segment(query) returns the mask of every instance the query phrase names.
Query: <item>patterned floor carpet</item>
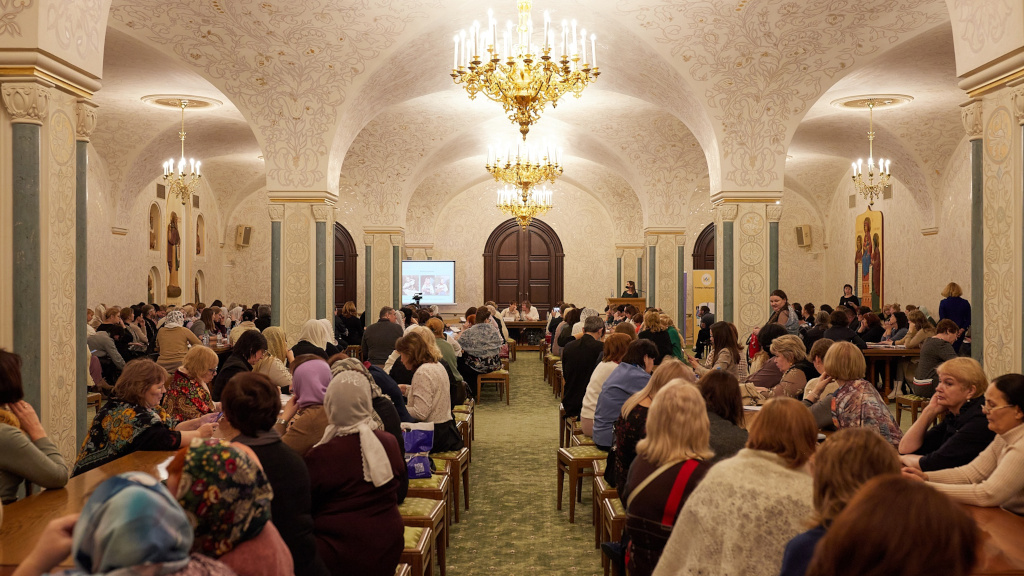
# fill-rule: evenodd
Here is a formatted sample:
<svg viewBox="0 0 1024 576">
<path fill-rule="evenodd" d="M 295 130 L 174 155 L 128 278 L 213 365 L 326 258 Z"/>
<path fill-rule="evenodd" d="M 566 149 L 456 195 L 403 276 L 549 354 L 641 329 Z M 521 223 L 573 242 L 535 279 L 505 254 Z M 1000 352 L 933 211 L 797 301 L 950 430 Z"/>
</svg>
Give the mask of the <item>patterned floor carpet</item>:
<svg viewBox="0 0 1024 576">
<path fill-rule="evenodd" d="M 470 511 L 462 513 L 461 522 L 453 525 L 446 569 L 451 576 L 576 575 L 603 575 L 600 552 L 594 548 L 589 486 L 585 483 L 583 505 L 577 504 L 575 525 L 568 522 L 568 501 L 563 499 L 563 511 L 556 511 L 556 451 L 558 444 L 557 416 L 558 403 L 543 378 L 543 367 L 536 352 L 523 352 L 511 366 L 511 406 L 506 406 L 493 389 L 483 391 L 483 403 L 476 408 L 476 436 L 471 467 Z"/>
</svg>

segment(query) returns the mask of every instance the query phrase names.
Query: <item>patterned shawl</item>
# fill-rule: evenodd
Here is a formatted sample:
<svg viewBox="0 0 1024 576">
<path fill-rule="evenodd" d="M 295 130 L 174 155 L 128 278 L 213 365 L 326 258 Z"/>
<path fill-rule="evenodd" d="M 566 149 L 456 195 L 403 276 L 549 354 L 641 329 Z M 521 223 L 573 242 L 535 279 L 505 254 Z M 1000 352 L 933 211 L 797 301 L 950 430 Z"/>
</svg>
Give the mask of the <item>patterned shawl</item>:
<svg viewBox="0 0 1024 576">
<path fill-rule="evenodd" d="M 480 357 L 486 357 L 499 355 L 501 346 L 506 343 L 499 330 L 495 327 L 489 324 L 474 324 L 460 335 L 459 342 L 465 352 L 473 356 Z"/>
<path fill-rule="evenodd" d="M 252 458 L 246 450 L 221 439 L 194 439 L 186 453 L 184 465 L 176 496 L 184 510 L 196 534 L 191 550 L 217 559 L 232 550 L 237 545 L 258 536 L 271 517 L 272 488 L 258 462 Z"/>
<path fill-rule="evenodd" d="M 885 440 L 897 448 L 902 438 L 902 432 L 893 415 L 889 410 L 886 403 L 872 384 L 862 379 L 841 385 L 832 398 L 831 410 L 834 424 L 839 429 L 854 427 L 864 427 L 877 430 Z"/>
<path fill-rule="evenodd" d="M 140 435 L 152 426 L 163 426 L 173 429 L 174 421 L 161 405 L 151 409 L 115 398 L 110 400 L 99 409 L 80 449 L 73 475 L 86 471 L 114 460 L 131 452 L 133 443 Z"/>
<path fill-rule="evenodd" d="M 332 376 L 336 376 L 343 372 L 354 372 L 364 377 L 369 383 L 371 394 L 371 399 L 382 397 L 391 402 L 391 398 L 385 395 L 362 362 L 355 358 L 349 358 L 335 362 L 331 369 Z M 384 424 L 375 410 L 370 414 L 373 421 L 371 428 L 377 430 L 384 430 Z"/>
<path fill-rule="evenodd" d="M 184 314 L 181 310 L 173 310 L 167 314 L 164 323 L 164 327 L 168 328 L 183 327 L 184 321 L 185 321 Z"/>
<path fill-rule="evenodd" d="M 162 406 L 170 415 L 176 425 L 182 422 L 213 412 L 215 405 L 208 387 L 201 382 L 186 375 L 178 369 L 166 385 L 166 392 L 162 401 Z"/>
</svg>

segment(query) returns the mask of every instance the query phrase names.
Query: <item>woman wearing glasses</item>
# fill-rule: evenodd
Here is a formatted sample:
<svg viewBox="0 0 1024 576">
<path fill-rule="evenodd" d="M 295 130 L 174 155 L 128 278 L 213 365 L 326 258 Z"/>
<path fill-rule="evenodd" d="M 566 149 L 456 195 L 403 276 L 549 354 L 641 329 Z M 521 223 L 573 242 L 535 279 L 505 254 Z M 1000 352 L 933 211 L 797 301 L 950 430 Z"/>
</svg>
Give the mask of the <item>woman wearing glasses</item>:
<svg viewBox="0 0 1024 576">
<path fill-rule="evenodd" d="M 958 501 L 966 504 L 985 507 L 1002 507 L 1019 515 L 1024 514 L 1024 425 L 1024 374 L 1007 374 L 994 380 L 985 394 L 985 402 L 982 409 L 986 416 L 989 428 L 997 435 L 991 444 L 969 464 L 960 467 L 926 473 L 913 468 L 903 468 L 903 474 L 909 477 L 926 481 L 932 486 Z"/>
</svg>

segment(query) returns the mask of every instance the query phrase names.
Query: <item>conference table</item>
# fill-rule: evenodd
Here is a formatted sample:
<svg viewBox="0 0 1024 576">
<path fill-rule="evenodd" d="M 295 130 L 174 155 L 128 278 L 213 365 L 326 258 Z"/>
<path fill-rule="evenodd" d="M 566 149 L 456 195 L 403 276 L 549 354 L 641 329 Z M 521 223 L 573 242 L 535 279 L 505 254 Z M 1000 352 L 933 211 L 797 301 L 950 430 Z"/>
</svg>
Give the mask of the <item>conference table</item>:
<svg viewBox="0 0 1024 576">
<path fill-rule="evenodd" d="M 509 335 L 516 340 L 516 345 L 519 350 L 539 350 L 539 343 L 531 345 L 527 339 L 527 332 L 534 330 L 540 330 L 540 335 L 539 340 L 543 341 L 548 322 L 541 320 L 535 321 L 505 321 L 505 324 L 509 331 Z"/>
<path fill-rule="evenodd" d="M 862 350 L 867 366 L 867 370 L 866 379 L 873 384 L 877 381 L 876 365 L 876 360 L 881 361 L 884 365 L 883 398 L 888 397 L 893 385 L 892 372 L 892 359 L 907 359 L 920 357 L 920 348 L 909 349 L 898 347 L 871 347 Z"/>
</svg>

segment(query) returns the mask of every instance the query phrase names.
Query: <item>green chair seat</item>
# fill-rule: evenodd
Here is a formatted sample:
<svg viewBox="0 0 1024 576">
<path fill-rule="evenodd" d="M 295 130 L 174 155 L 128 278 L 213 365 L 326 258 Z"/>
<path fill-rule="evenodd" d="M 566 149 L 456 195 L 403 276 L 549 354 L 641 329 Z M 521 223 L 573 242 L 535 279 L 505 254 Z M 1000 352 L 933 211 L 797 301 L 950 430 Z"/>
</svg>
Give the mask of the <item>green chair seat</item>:
<svg viewBox="0 0 1024 576">
<path fill-rule="evenodd" d="M 612 507 L 616 516 L 620 516 L 625 517 L 626 511 L 619 497 L 609 498 Z"/>
<path fill-rule="evenodd" d="M 563 448 L 559 449 L 565 451 L 574 458 L 606 458 L 608 454 L 606 451 L 600 449 L 593 445 L 584 445 L 582 446 L 578 446 Z M 413 481 L 409 481 L 411 486 Z"/>
<path fill-rule="evenodd" d="M 425 517 L 429 517 L 438 504 L 439 500 L 423 498 L 408 497 L 399 507 L 400 514 L 404 517 L 411 517 L 416 516 Z"/>
<path fill-rule="evenodd" d="M 417 547 L 425 529 L 421 527 L 412 527 L 406 526 L 404 532 L 404 545 L 405 549 L 413 549 Z"/>
<path fill-rule="evenodd" d="M 919 402 L 929 402 L 930 398 L 925 397 L 917 395 L 909 394 L 900 395 L 900 397 L 907 400 Z"/>
<path fill-rule="evenodd" d="M 432 474 L 430 478 L 414 479 L 409 479 L 409 488 L 426 489 L 440 489 L 442 480 L 444 475 Z"/>
</svg>

